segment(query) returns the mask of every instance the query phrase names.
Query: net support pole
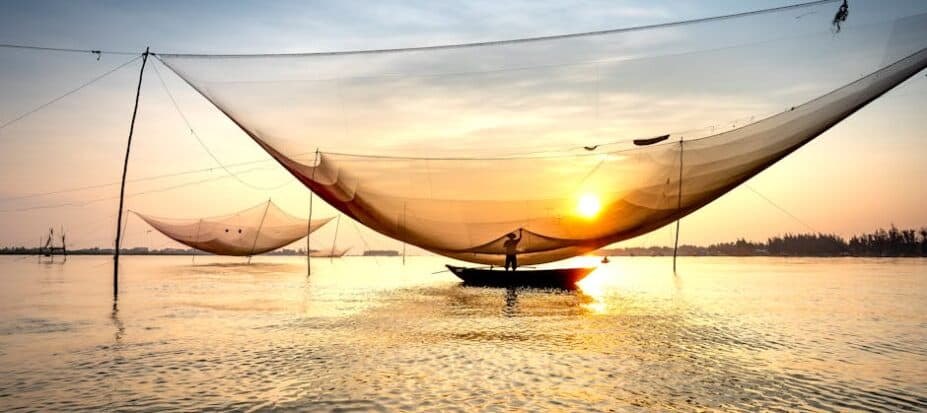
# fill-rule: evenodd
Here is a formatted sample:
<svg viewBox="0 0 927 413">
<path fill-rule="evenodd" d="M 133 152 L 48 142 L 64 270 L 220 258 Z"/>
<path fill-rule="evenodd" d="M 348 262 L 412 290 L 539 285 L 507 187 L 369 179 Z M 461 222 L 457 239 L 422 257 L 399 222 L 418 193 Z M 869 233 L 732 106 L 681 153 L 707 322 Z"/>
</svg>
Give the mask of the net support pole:
<svg viewBox="0 0 927 413">
<path fill-rule="evenodd" d="M 307 270 L 307 277 L 311 276 L 311 240 L 313 204 L 314 193 L 310 187 L 309 208 L 309 216 L 307 222 L 306 250 Z M 311 178 L 314 182 L 316 168 L 319 168 L 319 151 L 317 147 L 315 152 L 313 172 Z"/>
<path fill-rule="evenodd" d="M 195 240 L 199 243 L 199 235 L 202 222 L 201 218 L 197 223 L 197 227 L 195 236 Z M 194 248 L 193 251 L 191 258 L 191 263 L 195 264 L 195 259 L 198 250 Z"/>
<path fill-rule="evenodd" d="M 402 225 L 402 230 L 403 234 L 405 234 L 406 222 L 406 213 L 407 203 L 404 202 L 403 208 Z M 403 241 L 402 246 L 402 265 L 404 266 L 406 263 L 406 243 L 407 242 Z"/>
<path fill-rule="evenodd" d="M 681 208 L 682 192 L 683 170 L 683 163 L 684 143 L 683 139 L 680 139 L 679 146 L 680 153 L 679 156 L 679 179 L 677 199 L 677 213 Z M 680 225 L 681 218 L 676 220 L 676 225 L 674 246 L 673 259 L 673 272 L 676 273 L 677 267 L 677 261 L 679 237 Z"/>
<path fill-rule="evenodd" d="M 127 171 L 134 128 L 137 115 L 144 70 L 149 56 L 149 47 L 145 51 L 142 55 L 142 61 L 134 105 L 127 142 L 126 151 L 122 173 L 117 219 L 117 223 L 114 253 L 113 293 L 114 297 L 114 303 L 118 298 L 118 272 L 121 243 L 122 221 L 124 203 L 125 187 Z"/>
<path fill-rule="evenodd" d="M 120 239 L 124 239 L 125 238 L 128 226 L 129 218 L 130 220 L 131 215 L 130 215 L 126 218 L 125 218 L 120 237 Z M 130 213 L 133 210 L 129 210 Z"/>
<path fill-rule="evenodd" d="M 251 250 L 248 257 L 248 264 L 250 265 L 253 255 L 256 244 L 258 240 L 267 214 L 271 203 L 271 199 L 269 198 L 265 207 L 265 210 L 263 214 L 256 233 L 254 241 L 253 241 Z"/>
<path fill-rule="evenodd" d="M 330 262 L 333 262 L 334 255 L 336 250 L 338 232 L 339 230 L 340 220 L 341 214 L 339 214 L 336 219 L 336 225 L 333 239 L 331 251 L 330 256 Z"/>
</svg>

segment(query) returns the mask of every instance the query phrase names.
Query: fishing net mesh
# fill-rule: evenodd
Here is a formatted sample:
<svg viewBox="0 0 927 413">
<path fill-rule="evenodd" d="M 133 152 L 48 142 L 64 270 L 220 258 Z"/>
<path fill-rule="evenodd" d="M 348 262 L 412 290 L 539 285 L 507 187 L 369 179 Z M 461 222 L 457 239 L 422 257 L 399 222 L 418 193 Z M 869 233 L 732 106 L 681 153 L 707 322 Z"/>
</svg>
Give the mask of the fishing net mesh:
<svg viewBox="0 0 927 413">
<path fill-rule="evenodd" d="M 278 249 L 306 236 L 328 222 L 331 218 L 313 220 L 309 224 L 306 219 L 292 216 L 283 211 L 270 201 L 261 204 L 230 215 L 198 219 L 175 219 L 155 217 L 132 211 L 153 227 L 171 239 L 196 249 L 220 255 L 237 256 L 251 256 Z"/>
<path fill-rule="evenodd" d="M 440 254 L 474 262 L 501 264 L 508 234 L 523 229 L 518 246 L 519 262 L 527 264 L 558 260 L 652 231 L 709 203 L 804 144 L 924 68 L 927 63 L 927 2 L 898 2 L 887 8 L 876 2 L 854 2 L 838 32 L 833 24 L 839 3 L 826 1 L 731 17 L 645 28 L 486 44 L 357 52 L 262 55 L 159 55 L 159 59 L 215 105 L 302 182 L 336 208 L 378 232 Z M 638 147 L 631 140 L 667 135 L 668 140 Z"/>
</svg>

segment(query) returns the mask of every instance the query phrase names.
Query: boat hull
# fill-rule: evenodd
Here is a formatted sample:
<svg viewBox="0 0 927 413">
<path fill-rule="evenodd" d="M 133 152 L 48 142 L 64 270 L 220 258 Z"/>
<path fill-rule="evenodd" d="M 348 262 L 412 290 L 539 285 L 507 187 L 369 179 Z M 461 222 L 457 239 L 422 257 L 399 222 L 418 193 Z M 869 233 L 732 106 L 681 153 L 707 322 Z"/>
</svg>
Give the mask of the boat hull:
<svg viewBox="0 0 927 413">
<path fill-rule="evenodd" d="M 529 270 L 510 271 L 476 268 L 470 268 L 447 265 L 448 270 L 463 281 L 465 285 L 472 286 L 497 287 L 521 287 L 544 288 L 577 289 L 576 284 L 597 268 L 593 267 L 584 267 L 553 269 Z"/>
</svg>

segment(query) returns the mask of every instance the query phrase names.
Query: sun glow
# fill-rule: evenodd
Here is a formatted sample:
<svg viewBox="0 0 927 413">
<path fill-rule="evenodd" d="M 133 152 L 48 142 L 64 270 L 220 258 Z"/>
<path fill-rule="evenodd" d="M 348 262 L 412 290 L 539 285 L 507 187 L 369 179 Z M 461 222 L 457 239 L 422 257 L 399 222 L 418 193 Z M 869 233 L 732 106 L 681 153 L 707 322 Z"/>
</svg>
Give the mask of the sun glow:
<svg viewBox="0 0 927 413">
<path fill-rule="evenodd" d="M 597 195 L 590 193 L 586 193 L 580 196 L 576 209 L 576 212 L 581 216 L 585 218 L 593 218 L 598 214 L 601 208 L 601 203 Z"/>
<path fill-rule="evenodd" d="M 607 305 L 604 299 L 604 280 L 603 276 L 597 276 L 595 271 L 577 284 L 581 293 L 579 296 L 581 300 L 580 306 L 591 314 L 607 314 Z"/>
</svg>

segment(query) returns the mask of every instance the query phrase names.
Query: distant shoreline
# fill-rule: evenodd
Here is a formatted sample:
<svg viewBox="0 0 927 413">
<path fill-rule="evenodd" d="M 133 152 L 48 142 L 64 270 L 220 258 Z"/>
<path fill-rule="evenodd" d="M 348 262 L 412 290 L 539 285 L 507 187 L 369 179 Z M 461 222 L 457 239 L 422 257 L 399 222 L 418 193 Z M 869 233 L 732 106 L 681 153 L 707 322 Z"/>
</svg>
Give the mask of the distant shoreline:
<svg viewBox="0 0 927 413">
<path fill-rule="evenodd" d="M 695 258 L 751 258 L 755 257 L 776 258 L 872 258 L 876 259 L 883 258 L 927 258 L 927 256 L 908 256 L 904 255 L 890 256 L 870 256 L 862 255 L 858 256 L 848 255 L 732 255 L 693 255 L 679 254 L 678 257 Z M 600 251 L 595 251 L 582 256 L 603 257 L 653 258 L 672 257 L 672 253 L 662 255 L 630 254 L 613 254 Z M 121 253 L 120 256 L 154 256 L 161 257 L 176 256 L 221 257 L 221 255 L 203 253 L 193 254 L 155 253 L 142 254 L 132 253 Z M 45 257 L 44 255 L 32 253 L 18 253 L 0 252 L 0 256 L 23 257 Z M 379 257 L 396 258 L 402 256 L 388 255 L 344 255 L 336 258 L 370 258 Z M 112 254 L 96 253 L 70 253 L 66 256 L 112 256 Z M 261 254 L 256 256 L 304 257 L 304 255 L 288 254 Z M 408 258 L 415 257 L 442 257 L 435 254 L 433 255 L 407 255 Z M 313 258 L 321 259 L 330 257 L 313 256 Z M 61 257 L 62 255 L 56 253 L 53 257 Z"/>
<path fill-rule="evenodd" d="M 784 258 L 927 258 L 927 256 L 915 255 L 856 255 L 842 254 L 824 255 L 820 254 L 816 255 L 809 254 L 801 255 L 776 255 L 760 253 L 750 254 L 687 253 L 679 252 L 678 257 L 761 257 Z M 606 249 L 594 251 L 584 255 L 598 257 L 637 257 L 642 258 L 669 257 L 673 255 L 671 247 L 654 247 L 650 248 Z M 119 255 L 124 256 L 194 256 L 207 257 L 220 255 L 196 251 L 164 252 L 155 251 L 143 253 L 124 250 Z M 98 251 L 68 251 L 66 255 L 71 256 L 113 256 L 112 250 L 102 250 Z M 21 252 L 0 250 L 0 256 L 45 256 L 36 252 Z M 401 257 L 400 254 L 382 253 L 384 254 L 363 254 L 345 255 L 342 257 Z M 272 256 L 305 257 L 305 253 L 300 254 L 292 253 L 266 253 L 255 256 Z M 407 255 L 407 257 L 428 256 L 441 257 L 436 255 Z M 312 258 L 329 258 L 316 256 Z M 54 256 L 61 256 L 61 254 L 54 254 Z"/>
<path fill-rule="evenodd" d="M 772 237 L 763 242 L 753 242 L 742 239 L 732 242 L 713 244 L 708 246 L 680 245 L 678 251 L 678 256 L 707 256 L 734 257 L 757 256 L 786 257 L 883 257 L 887 258 L 910 257 L 927 257 L 927 227 L 916 229 L 900 229 L 892 225 L 889 229 L 879 229 L 872 233 L 856 235 L 847 240 L 835 234 L 788 234 Z M 665 246 L 649 247 L 607 248 L 593 251 L 585 255 L 604 256 L 673 256 L 674 248 Z M 190 249 L 175 248 L 151 249 L 144 247 L 120 249 L 121 255 L 156 255 L 207 256 L 212 254 Z M 0 248 L 0 255 L 44 255 L 46 250 L 42 248 L 28 248 L 20 246 Z M 114 252 L 112 248 L 103 249 L 95 247 L 86 249 L 68 250 L 67 255 L 110 255 Z M 286 248 L 260 255 L 279 256 L 306 256 L 306 250 Z M 400 252 L 395 250 L 367 250 L 361 255 L 351 256 L 401 256 Z M 56 251 L 55 255 L 61 255 Z"/>
</svg>

